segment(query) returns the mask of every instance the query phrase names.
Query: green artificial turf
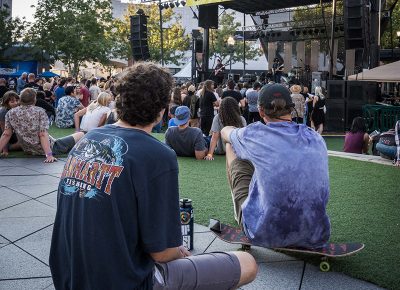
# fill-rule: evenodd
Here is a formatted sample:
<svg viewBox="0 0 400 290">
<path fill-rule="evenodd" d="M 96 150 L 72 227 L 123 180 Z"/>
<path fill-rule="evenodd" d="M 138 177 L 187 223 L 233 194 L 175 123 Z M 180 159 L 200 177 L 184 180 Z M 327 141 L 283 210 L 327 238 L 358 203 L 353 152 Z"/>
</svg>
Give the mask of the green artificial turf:
<svg viewBox="0 0 400 290">
<path fill-rule="evenodd" d="M 383 287 L 391 289 L 398 289 L 400 282 L 400 277 L 398 267 L 400 259 L 400 185 L 400 170 L 394 167 L 334 157 L 329 157 L 329 166 L 331 195 L 327 210 L 330 217 L 332 230 L 331 241 L 336 242 L 361 242 L 366 244 L 365 249 L 356 255 L 334 260 L 331 264 L 333 271 L 340 271 L 354 277 L 369 281 Z M 192 199 L 195 213 L 195 222 L 207 226 L 209 218 L 213 217 L 232 225 L 236 224 L 233 215 L 233 209 L 231 197 L 227 182 L 224 156 L 215 156 L 215 161 L 197 161 L 193 158 L 178 158 L 179 165 L 180 197 L 186 197 Z M 343 142 L 343 137 L 329 137 L 325 138 L 329 150 L 342 150 Z M 54 137 L 59 138 L 73 133 L 73 129 L 60 129 L 52 127 L 48 132 Z M 313 256 L 300 256 L 310 263 L 319 263 L 318 259 Z M 160 141 L 164 141 L 164 134 L 153 134 Z M 24 157 L 23 153 L 11 153 L 19 155 L 13 157 Z"/>
<path fill-rule="evenodd" d="M 399 243 L 400 233 L 400 188 L 398 184 L 400 177 L 400 170 L 394 167 L 340 158 L 330 157 L 329 162 L 331 189 L 331 195 L 327 210 L 331 220 L 332 231 L 331 242 L 361 242 L 366 244 L 365 249 L 357 255 L 335 260 L 332 264 L 333 271 L 340 271 L 357 278 L 369 281 L 387 288 L 394 289 L 400 285 L 400 278 L 397 266 L 400 260 L 400 247 Z M 229 224 L 235 225 L 232 202 L 226 178 L 225 163 L 225 158 L 221 156 L 216 156 L 215 160 L 210 162 L 202 161 L 197 161 L 192 158 L 178 158 L 180 171 L 179 179 L 181 197 L 187 197 L 192 199 L 195 212 L 195 221 L 206 226 L 211 216 Z M 316 259 L 311 256 L 302 256 L 305 260 L 316 263 Z"/>
</svg>

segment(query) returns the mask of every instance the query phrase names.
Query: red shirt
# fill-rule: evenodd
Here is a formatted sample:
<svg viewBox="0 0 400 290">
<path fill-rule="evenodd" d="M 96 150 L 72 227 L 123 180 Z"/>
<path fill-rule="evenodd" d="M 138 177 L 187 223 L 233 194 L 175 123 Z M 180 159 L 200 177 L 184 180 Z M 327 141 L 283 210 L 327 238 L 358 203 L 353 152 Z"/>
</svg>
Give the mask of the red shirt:
<svg viewBox="0 0 400 290">
<path fill-rule="evenodd" d="M 87 86 L 82 86 L 80 89 L 80 91 L 82 95 L 82 97 L 81 102 L 84 107 L 87 107 L 89 105 L 90 95 L 89 90 L 85 87 Z"/>
</svg>

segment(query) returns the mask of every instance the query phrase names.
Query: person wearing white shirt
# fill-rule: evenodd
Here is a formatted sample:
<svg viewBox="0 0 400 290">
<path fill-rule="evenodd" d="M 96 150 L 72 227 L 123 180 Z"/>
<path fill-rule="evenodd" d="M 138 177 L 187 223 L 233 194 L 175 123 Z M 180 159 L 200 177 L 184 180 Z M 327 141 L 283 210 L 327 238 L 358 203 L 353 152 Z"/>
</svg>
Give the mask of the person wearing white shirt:
<svg viewBox="0 0 400 290">
<path fill-rule="evenodd" d="M 97 79 L 95 78 L 94 77 L 91 81 L 91 85 L 89 89 L 90 97 L 90 98 L 92 101 L 97 100 L 98 97 L 101 92 L 101 90 L 97 85 Z"/>
<path fill-rule="evenodd" d="M 112 100 L 112 96 L 107 92 L 103 92 L 99 94 L 99 95 L 96 101 L 92 102 L 88 107 L 81 110 L 74 114 L 75 130 L 78 131 L 88 132 L 93 129 L 104 125 L 106 121 L 108 113 L 112 110 L 109 107 Z M 80 121 L 80 117 L 82 117 L 81 123 Z"/>
</svg>

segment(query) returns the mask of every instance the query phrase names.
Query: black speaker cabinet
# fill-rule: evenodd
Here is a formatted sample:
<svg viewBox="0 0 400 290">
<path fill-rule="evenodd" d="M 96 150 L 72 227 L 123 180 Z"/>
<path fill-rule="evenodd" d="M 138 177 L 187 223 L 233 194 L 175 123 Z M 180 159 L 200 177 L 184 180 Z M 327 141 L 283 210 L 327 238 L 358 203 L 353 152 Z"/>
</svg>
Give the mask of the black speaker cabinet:
<svg viewBox="0 0 400 290">
<path fill-rule="evenodd" d="M 366 0 L 344 0 L 344 19 L 345 41 L 345 48 L 350 49 L 365 48 L 366 32 L 367 25 L 368 23 L 369 16 Z"/>
<path fill-rule="evenodd" d="M 198 14 L 199 19 L 198 23 L 199 27 L 205 28 L 218 29 L 218 5 L 213 4 L 215 5 L 200 5 L 199 8 L 199 16 Z"/>
<path fill-rule="evenodd" d="M 333 100 L 341 100 L 345 99 L 346 91 L 346 82 L 343 80 L 329 80 L 327 83 L 327 89 L 328 99 Z"/>
<path fill-rule="evenodd" d="M 131 43 L 132 53 L 134 60 L 148 60 L 150 57 L 147 38 L 147 16 L 143 15 L 135 15 L 130 17 L 130 25 L 131 23 L 130 29 L 131 35 L 130 39 Z"/>
<path fill-rule="evenodd" d="M 325 117 L 326 118 L 324 130 L 332 132 L 344 132 L 345 128 L 346 108 L 345 99 L 333 99 L 327 98 L 326 101 L 326 107 L 327 109 Z"/>
</svg>

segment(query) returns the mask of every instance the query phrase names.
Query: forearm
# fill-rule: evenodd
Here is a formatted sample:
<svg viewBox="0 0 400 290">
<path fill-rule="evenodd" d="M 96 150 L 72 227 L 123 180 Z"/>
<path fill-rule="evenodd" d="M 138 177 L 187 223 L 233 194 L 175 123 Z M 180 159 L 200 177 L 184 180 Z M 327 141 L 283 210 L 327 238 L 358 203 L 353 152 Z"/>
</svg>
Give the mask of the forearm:
<svg viewBox="0 0 400 290">
<path fill-rule="evenodd" d="M 220 134 L 216 132 L 213 132 L 212 135 L 210 143 L 209 154 L 210 155 L 212 156 L 217 146 L 217 143 L 220 137 Z"/>
<path fill-rule="evenodd" d="M 74 119 L 75 131 L 79 131 L 80 129 L 80 123 L 79 118 L 80 118 L 78 114 L 79 113 L 75 113 L 74 115 Z"/>
<path fill-rule="evenodd" d="M 6 146 L 11 138 L 12 132 L 10 135 L 10 133 L 6 131 L 1 135 L 0 140 L 0 152 L 4 151 L 7 152 L 8 152 L 7 146 Z"/>
<path fill-rule="evenodd" d="M 46 156 L 51 155 L 52 153 L 50 145 L 49 136 L 47 131 L 43 132 L 42 131 L 39 135 L 41 146 Z"/>
<path fill-rule="evenodd" d="M 161 252 L 151 253 L 150 254 L 150 255 L 155 262 L 164 263 L 172 261 L 178 259 L 183 258 L 184 256 L 179 247 L 175 247 L 177 248 L 168 248 Z"/>
</svg>

